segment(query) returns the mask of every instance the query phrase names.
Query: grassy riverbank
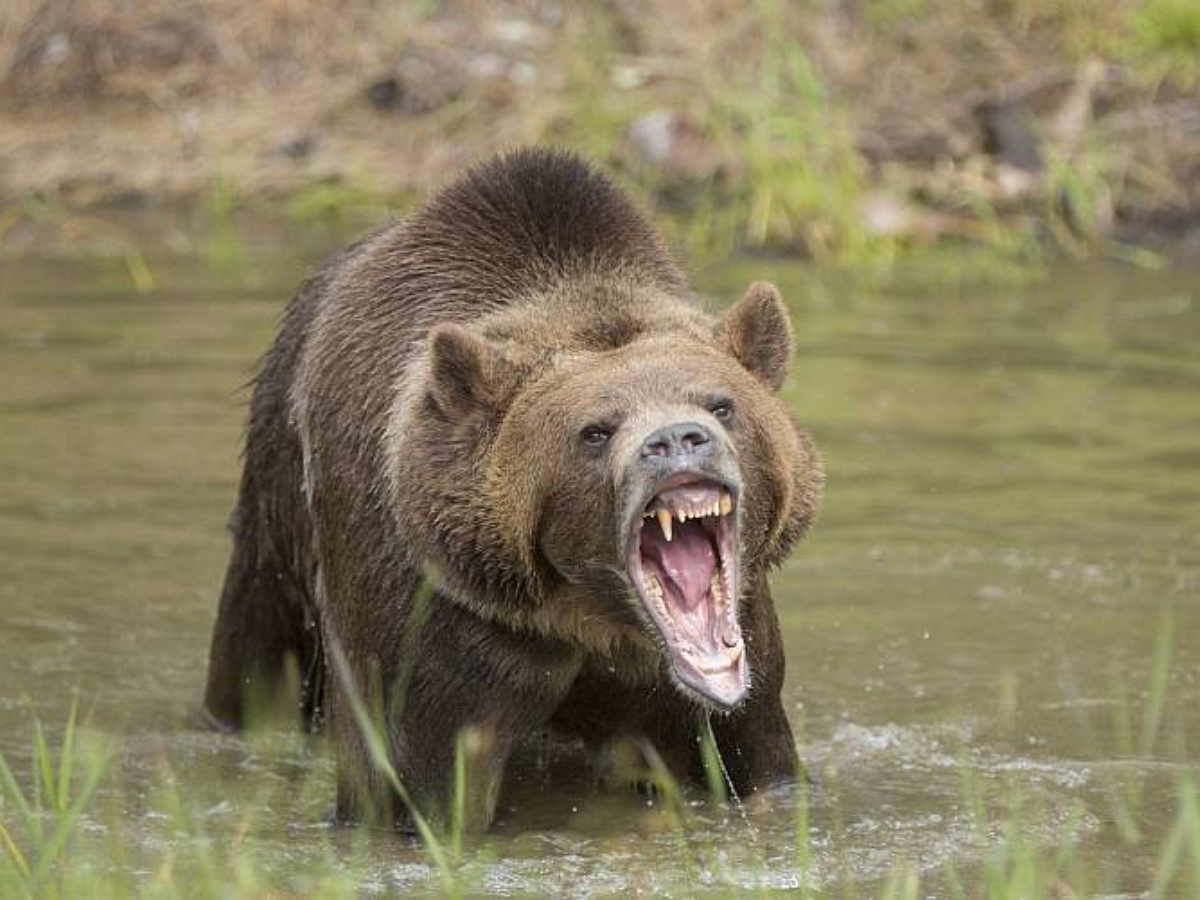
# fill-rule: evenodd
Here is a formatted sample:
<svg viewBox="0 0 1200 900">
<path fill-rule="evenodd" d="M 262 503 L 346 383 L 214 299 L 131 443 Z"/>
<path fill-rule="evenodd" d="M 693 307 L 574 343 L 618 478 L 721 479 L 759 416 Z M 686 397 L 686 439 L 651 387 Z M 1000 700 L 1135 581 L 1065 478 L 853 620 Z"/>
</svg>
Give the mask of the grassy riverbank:
<svg viewBox="0 0 1200 900">
<path fill-rule="evenodd" d="M 884 263 L 931 245 L 980 245 L 1017 259 L 1044 254 L 1152 259 L 1145 247 L 1184 258 L 1200 254 L 1200 8 L 1187 0 L 883 0 L 731 3 L 682 0 L 602 4 L 426 2 L 376 6 L 363 0 L 335 5 L 298 0 L 249 7 L 226 0 L 179 4 L 162 0 L 13 0 L 0 14 L 0 240 L 18 240 L 41 224 L 67 221 L 84 209 L 94 221 L 115 207 L 179 204 L 202 208 L 248 208 L 310 220 L 404 208 L 463 165 L 504 146 L 538 141 L 568 145 L 600 161 L 650 203 L 672 238 L 695 254 L 764 249 L 835 261 Z M 59 237 L 88 242 L 96 229 L 67 229 Z"/>
</svg>

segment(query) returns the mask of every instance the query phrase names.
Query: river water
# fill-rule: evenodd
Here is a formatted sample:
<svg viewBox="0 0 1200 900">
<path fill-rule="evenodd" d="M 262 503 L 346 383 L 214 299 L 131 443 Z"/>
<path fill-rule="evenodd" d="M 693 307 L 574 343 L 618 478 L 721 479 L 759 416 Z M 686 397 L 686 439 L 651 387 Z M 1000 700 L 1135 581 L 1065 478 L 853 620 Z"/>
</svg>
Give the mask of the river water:
<svg viewBox="0 0 1200 900">
<path fill-rule="evenodd" d="M 1149 889 L 1177 812 L 1180 781 L 1200 771 L 1200 277 L 1104 267 L 1063 270 L 1027 286 L 979 286 L 918 276 L 875 287 L 867 279 L 820 275 L 794 263 L 765 261 L 710 268 L 697 281 L 718 302 L 734 299 L 752 277 L 775 280 L 792 306 L 799 350 L 785 396 L 824 450 L 829 479 L 821 521 L 773 582 L 790 656 L 786 699 L 813 781 L 807 797 L 762 797 L 730 807 L 601 793 L 570 777 L 531 778 L 505 798 L 495 832 L 467 852 L 466 880 L 477 893 L 580 895 L 794 888 L 867 896 L 917 879 L 920 896 L 980 895 L 1009 858 L 1061 865 L 1094 893 L 1138 897 Z M 193 724 L 228 540 L 222 527 L 233 502 L 247 382 L 290 293 L 312 260 L 267 251 L 217 275 L 199 258 L 156 262 L 157 289 L 139 295 L 116 263 L 36 258 L 0 263 L 0 752 L 28 774 L 34 716 L 56 737 L 76 696 L 92 731 L 111 736 L 118 752 L 86 818 L 82 848 L 98 873 L 140 888 L 182 875 L 199 840 L 244 883 L 269 883 L 303 895 L 331 876 L 370 895 L 439 887 L 427 855 L 407 839 L 326 826 L 334 767 L 320 743 L 276 727 L 248 740 L 214 735 Z"/>
</svg>

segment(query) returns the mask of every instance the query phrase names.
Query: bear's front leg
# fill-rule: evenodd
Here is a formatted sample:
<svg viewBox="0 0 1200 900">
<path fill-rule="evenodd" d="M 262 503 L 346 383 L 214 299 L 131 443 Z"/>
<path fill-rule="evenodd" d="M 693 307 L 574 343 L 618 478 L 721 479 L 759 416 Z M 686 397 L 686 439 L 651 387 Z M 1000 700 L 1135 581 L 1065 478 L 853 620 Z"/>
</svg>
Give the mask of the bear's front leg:
<svg viewBox="0 0 1200 900">
<path fill-rule="evenodd" d="M 428 618 L 400 639 L 401 654 L 370 654 L 383 663 L 369 664 L 361 652 L 346 663 L 362 697 L 375 685 L 374 708 L 383 710 L 385 739 L 392 767 L 417 810 L 438 830 L 482 831 L 490 825 L 496 808 L 507 760 L 517 741 L 542 727 L 566 694 L 580 666 L 577 654 L 567 645 L 481 619 L 440 593 L 429 598 Z M 333 713 L 340 757 L 338 816 L 343 821 L 366 818 L 408 829 L 412 824 L 408 808 L 373 762 L 337 672 L 333 672 L 338 689 Z"/>
<path fill-rule="evenodd" d="M 784 650 L 778 621 L 765 576 L 759 576 L 751 581 L 742 604 L 741 620 L 750 660 L 751 690 L 743 703 L 729 714 L 711 714 L 712 729 L 723 763 L 735 790 L 742 795 L 802 778 L 802 772 L 792 731 L 784 711 L 781 694 L 784 680 Z"/>
</svg>

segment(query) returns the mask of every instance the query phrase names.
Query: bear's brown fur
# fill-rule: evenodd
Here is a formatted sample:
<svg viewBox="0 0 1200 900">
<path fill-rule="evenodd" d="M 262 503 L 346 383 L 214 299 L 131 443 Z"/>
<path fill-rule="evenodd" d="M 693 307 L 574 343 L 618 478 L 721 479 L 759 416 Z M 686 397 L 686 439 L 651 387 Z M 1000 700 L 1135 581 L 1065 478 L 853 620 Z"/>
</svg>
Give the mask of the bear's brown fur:
<svg viewBox="0 0 1200 900">
<path fill-rule="evenodd" d="M 780 697 L 785 659 L 766 576 L 810 524 L 823 479 L 814 446 L 776 398 L 793 348 L 787 314 L 773 286 L 757 284 L 719 321 L 699 311 L 683 275 L 645 219 L 608 180 L 569 154 L 523 149 L 478 166 L 405 221 L 388 224 L 330 260 L 293 301 L 255 385 L 239 501 L 231 523 L 234 545 L 211 648 L 206 709 L 225 728 L 242 725 L 248 696 L 276 691 L 291 660 L 299 664 L 307 716 L 329 721 L 339 754 L 339 814 L 402 821 L 407 813 L 373 762 L 350 707 L 352 692 L 382 712 L 390 761 L 416 804 L 436 821 L 447 821 L 458 736 L 470 729 L 472 799 L 463 824 L 480 829 L 490 823 L 506 760 L 518 740 L 547 728 L 581 737 L 596 751 L 621 739 L 648 740 L 680 779 L 702 777 L 698 740 L 708 718 L 734 789 L 741 793 L 796 776 L 798 760 Z"/>
</svg>

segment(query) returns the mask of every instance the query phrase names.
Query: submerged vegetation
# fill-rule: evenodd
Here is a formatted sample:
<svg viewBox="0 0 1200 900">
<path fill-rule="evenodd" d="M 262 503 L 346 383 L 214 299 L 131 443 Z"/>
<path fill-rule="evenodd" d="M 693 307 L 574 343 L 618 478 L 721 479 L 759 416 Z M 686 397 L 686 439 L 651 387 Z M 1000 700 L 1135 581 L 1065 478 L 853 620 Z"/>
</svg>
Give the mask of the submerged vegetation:
<svg viewBox="0 0 1200 900">
<path fill-rule="evenodd" d="M 245 737 L 250 748 L 275 759 L 306 758 L 303 774 L 285 777 L 275 787 L 234 783 L 221 789 L 227 798 L 207 811 L 200 787 L 175 772 L 168 758 L 160 759 L 149 798 L 123 789 L 118 739 L 78 723 L 74 704 L 55 747 L 35 720 L 31 753 L 20 770 L 0 754 L 0 896 L 36 898 L 120 898 L 132 896 L 209 898 L 294 896 L 333 898 L 423 892 L 455 897 L 489 890 L 488 871 L 503 851 L 486 837 L 467 840 L 457 820 L 440 829 L 417 816 L 420 841 L 364 828 L 325 827 L 320 851 L 299 860 L 289 857 L 279 832 L 323 827 L 316 823 L 272 824 L 269 811 L 296 796 L 330 790 L 329 770 L 304 737 L 261 727 Z M 881 897 L 908 900 L 931 895 L 993 900 L 1093 896 L 1119 889 L 1152 898 L 1195 895 L 1200 889 L 1200 793 L 1195 776 L 1177 776 L 1172 810 L 1151 809 L 1144 791 L 1150 770 L 1132 765 L 1163 759 L 1165 737 L 1179 731 L 1168 721 L 1172 636 L 1169 622 L 1159 630 L 1152 676 L 1136 723 L 1125 700 L 1119 705 L 1107 751 L 1131 765 L 1109 771 L 1103 790 L 1118 845 L 1156 860 L 1151 871 L 1126 871 L 1124 860 L 1098 855 L 1087 836 L 1097 828 L 1094 812 L 1080 799 L 1066 815 L 1056 817 L 1027 792 L 1016 772 L 1001 777 L 978 770 L 964 751 L 959 767 L 959 804 L 967 811 L 971 834 L 959 852 L 935 871 L 923 871 L 908 859 L 891 860 L 891 874 L 878 883 L 862 884 L 820 849 L 838 827 L 838 810 L 811 809 L 811 787 L 765 811 L 734 798 L 722 829 L 713 827 L 714 806 L 728 801 L 719 755 L 711 742 L 704 749 L 712 796 L 704 803 L 675 785 L 651 747 L 642 748 L 658 824 L 677 869 L 674 880 L 656 881 L 653 889 L 673 893 L 756 894 L 787 887 L 801 896 Z M 376 725 L 360 699 L 355 711 L 373 755 L 402 797 L 405 790 L 389 768 Z M 784 814 L 792 819 L 789 859 L 770 848 L 759 828 Z M 751 862 L 731 871 L 726 842 L 749 841 Z M 152 835 L 129 841 L 131 815 L 150 820 Z M 455 796 L 461 796 L 467 781 L 460 754 Z M 1163 824 L 1150 831 L 1142 824 L 1147 815 Z M 397 880 L 389 883 L 386 873 L 394 866 Z"/>
<path fill-rule="evenodd" d="M 362 1 L 332 6 L 301 0 L 249 7 L 226 0 L 180 7 L 165 0 L 19 0 L 0 9 L 0 155 L 7 163 L 0 178 L 0 243 L 47 221 L 35 212 L 49 203 L 72 217 L 82 208 L 174 203 L 272 210 L 307 222 L 335 220 L 359 228 L 388 208 L 401 210 L 462 165 L 505 146 L 539 141 L 565 144 L 597 159 L 653 202 L 663 227 L 694 255 L 761 248 L 845 263 L 883 263 L 928 245 L 978 245 L 1022 263 L 1047 253 L 1153 261 L 1141 248 L 1194 254 L 1200 201 L 1200 7 L 1189 0 L 874 0 L 846 5 L 828 0 L 631 4 L 413 2 L 379 7 Z M 49 230 L 46 239 L 88 240 L 96 235 Z"/>
</svg>

